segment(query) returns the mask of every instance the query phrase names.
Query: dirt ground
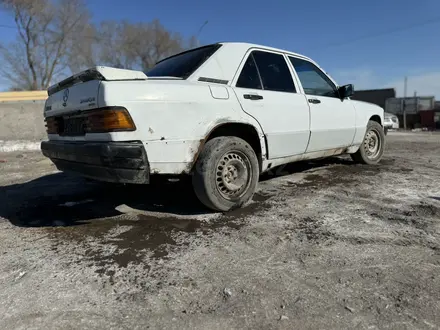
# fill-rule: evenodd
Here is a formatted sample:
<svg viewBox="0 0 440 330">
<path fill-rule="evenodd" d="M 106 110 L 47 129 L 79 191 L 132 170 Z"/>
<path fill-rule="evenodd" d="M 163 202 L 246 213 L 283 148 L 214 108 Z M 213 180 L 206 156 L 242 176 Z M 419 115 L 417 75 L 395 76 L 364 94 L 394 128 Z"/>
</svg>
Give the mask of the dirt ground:
<svg viewBox="0 0 440 330">
<path fill-rule="evenodd" d="M 346 157 L 294 164 L 262 177 L 254 202 L 245 208 L 224 214 L 212 214 L 198 204 L 188 184 L 180 183 L 146 187 L 115 187 L 88 182 L 80 178 L 60 173 L 37 152 L 0 154 L 0 329 L 351 329 L 440 329 L 440 134 L 389 133 L 384 160 L 379 166 L 357 166 Z"/>
</svg>

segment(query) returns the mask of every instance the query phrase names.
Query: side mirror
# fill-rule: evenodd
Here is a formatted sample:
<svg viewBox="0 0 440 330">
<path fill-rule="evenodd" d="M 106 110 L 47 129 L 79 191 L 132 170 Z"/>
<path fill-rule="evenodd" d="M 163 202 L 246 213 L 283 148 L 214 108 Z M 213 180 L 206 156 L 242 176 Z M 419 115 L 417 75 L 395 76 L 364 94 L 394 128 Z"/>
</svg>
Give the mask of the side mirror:
<svg viewBox="0 0 440 330">
<path fill-rule="evenodd" d="M 349 85 L 340 86 L 338 90 L 340 97 L 342 100 L 346 98 L 354 95 L 354 86 L 351 84 L 347 84 Z"/>
</svg>

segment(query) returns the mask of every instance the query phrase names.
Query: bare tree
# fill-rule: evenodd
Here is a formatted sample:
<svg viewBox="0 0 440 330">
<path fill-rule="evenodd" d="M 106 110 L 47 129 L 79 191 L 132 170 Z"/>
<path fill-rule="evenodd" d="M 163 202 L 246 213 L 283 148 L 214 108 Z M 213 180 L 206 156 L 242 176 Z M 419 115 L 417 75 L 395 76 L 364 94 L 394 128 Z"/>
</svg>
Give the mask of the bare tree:
<svg viewBox="0 0 440 330">
<path fill-rule="evenodd" d="M 5 77 L 11 81 L 13 88 L 30 90 L 47 89 L 56 77 L 64 74 L 68 68 L 69 59 L 72 60 L 77 38 L 90 29 L 89 14 L 82 0 L 61 0 L 53 3 L 48 0 L 1 0 L 2 7 L 13 14 L 18 32 L 17 41 L 7 45 L 0 45 L 0 56 L 6 65 L 1 69 Z M 75 57 L 78 62 L 79 57 Z"/>
<path fill-rule="evenodd" d="M 90 15 L 83 0 L 0 0 L 0 9 L 4 9 L 13 15 L 17 29 L 17 41 L 7 44 L 0 44 L 0 59 L 3 63 L 0 67 L 0 73 L 11 82 L 11 88 L 18 90 L 33 90 L 46 89 L 57 80 L 73 72 L 77 72 L 94 65 L 106 65 L 122 68 L 146 70 L 154 66 L 157 61 L 186 49 L 198 45 L 197 38 L 191 37 L 187 42 L 180 34 L 169 31 L 157 20 L 147 23 L 131 23 L 126 21 L 118 22 L 112 21 L 102 22 L 97 28 L 90 23 Z"/>
<path fill-rule="evenodd" d="M 200 43 L 196 36 L 192 36 L 192 38 L 191 36 L 188 42 L 188 49 L 190 49 L 198 47 Z"/>
<path fill-rule="evenodd" d="M 100 27 L 99 35 L 100 45 L 99 59 L 102 64 L 125 68 L 146 70 L 154 66 L 156 62 L 166 57 L 170 56 L 188 48 L 184 39 L 180 34 L 168 31 L 157 19 L 149 23 L 140 23 L 134 24 L 127 22 L 103 22 Z M 193 44 L 195 39 L 191 38 L 187 44 Z"/>
<path fill-rule="evenodd" d="M 135 61 L 130 54 L 130 49 L 126 46 L 137 41 L 129 39 L 132 38 L 126 31 L 131 25 L 127 22 L 105 21 L 107 22 L 102 22 L 98 30 L 98 60 L 100 64 L 107 65 L 118 68 L 122 68 L 131 69 L 135 67 Z"/>
<path fill-rule="evenodd" d="M 70 72 L 75 73 L 80 71 L 91 67 L 97 64 L 97 54 L 99 42 L 97 38 L 97 30 L 95 26 L 90 24 L 86 24 L 69 38 L 69 43 L 67 55 L 67 64 Z"/>
<path fill-rule="evenodd" d="M 155 20 L 147 25 L 141 26 L 148 36 L 143 45 L 136 44 L 133 48 L 134 54 L 138 57 L 143 68 L 146 69 L 151 68 L 155 63 L 164 58 L 170 56 L 183 50 L 184 48 L 184 41 L 181 35 L 177 33 L 173 33 L 168 31 L 162 26 L 158 20 Z"/>
</svg>

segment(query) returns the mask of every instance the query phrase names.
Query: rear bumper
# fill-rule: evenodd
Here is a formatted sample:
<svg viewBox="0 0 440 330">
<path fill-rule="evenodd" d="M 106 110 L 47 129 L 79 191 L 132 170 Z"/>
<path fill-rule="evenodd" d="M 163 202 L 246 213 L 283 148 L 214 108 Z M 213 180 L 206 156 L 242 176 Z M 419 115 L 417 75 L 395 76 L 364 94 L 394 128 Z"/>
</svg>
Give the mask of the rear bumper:
<svg viewBox="0 0 440 330">
<path fill-rule="evenodd" d="M 74 172 L 85 177 L 107 182 L 145 184 L 149 182 L 150 178 L 149 165 L 145 149 L 141 142 L 76 142 L 42 141 L 41 146 L 42 153 L 47 157 L 50 158 L 59 170 Z"/>
</svg>

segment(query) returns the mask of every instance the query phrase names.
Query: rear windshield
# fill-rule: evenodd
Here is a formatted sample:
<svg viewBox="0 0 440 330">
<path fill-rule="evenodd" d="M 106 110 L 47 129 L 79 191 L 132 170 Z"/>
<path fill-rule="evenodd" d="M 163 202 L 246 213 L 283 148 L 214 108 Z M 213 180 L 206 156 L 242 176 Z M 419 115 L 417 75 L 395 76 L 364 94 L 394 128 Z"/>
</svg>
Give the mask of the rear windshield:
<svg viewBox="0 0 440 330">
<path fill-rule="evenodd" d="M 168 58 L 156 64 L 151 70 L 146 72 L 146 75 L 152 77 L 162 77 L 166 76 L 173 77 L 177 77 L 186 79 L 211 56 L 221 45 L 220 44 L 216 44 L 198 48 L 185 52 L 176 55 Z"/>
</svg>

